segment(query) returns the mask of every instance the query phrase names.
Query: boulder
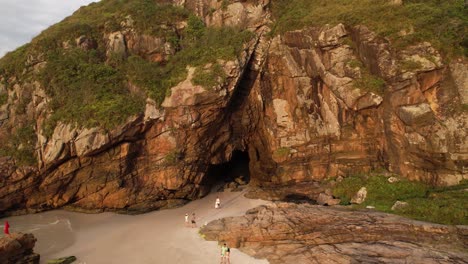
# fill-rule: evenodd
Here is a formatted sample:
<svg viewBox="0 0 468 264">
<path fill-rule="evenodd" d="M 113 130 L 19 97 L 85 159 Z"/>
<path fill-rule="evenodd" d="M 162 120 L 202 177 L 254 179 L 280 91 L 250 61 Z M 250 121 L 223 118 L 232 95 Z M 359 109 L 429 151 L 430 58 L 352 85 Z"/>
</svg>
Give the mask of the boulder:
<svg viewBox="0 0 468 264">
<path fill-rule="evenodd" d="M 39 264 L 39 260 L 40 258 L 39 254 L 34 253 L 34 246 L 37 239 L 31 234 L 16 233 L 12 233 L 11 235 L 0 238 L 0 263 L 5 264 Z"/>
<path fill-rule="evenodd" d="M 396 201 L 392 207 L 391 208 L 392 211 L 398 210 L 404 208 L 408 206 L 408 203 L 406 202 Z"/>
<path fill-rule="evenodd" d="M 119 32 L 114 32 L 110 34 L 109 33 L 108 40 L 106 54 L 108 58 L 108 59 L 113 57 L 114 56 L 121 58 L 123 58 L 127 56 L 127 49 L 126 44 L 125 37 L 122 32 L 118 31 Z"/>
<path fill-rule="evenodd" d="M 427 123 L 432 121 L 433 115 L 433 113 L 429 104 L 425 103 L 415 105 L 401 106 L 398 113 L 400 118 L 405 124 L 410 126 L 413 125 L 422 125 L 427 124 Z"/>
<path fill-rule="evenodd" d="M 331 195 L 324 193 L 320 193 L 317 199 L 317 204 L 322 205 L 328 205 L 330 206 L 337 205 L 340 203 L 340 199 L 336 199 Z"/>
<path fill-rule="evenodd" d="M 360 204 L 364 202 L 366 198 L 367 194 L 367 190 L 366 187 L 362 187 L 355 195 L 351 200 L 351 203 L 358 204 Z"/>
<path fill-rule="evenodd" d="M 394 183 L 399 181 L 399 179 L 395 177 L 391 176 L 393 177 L 390 177 L 386 180 L 390 183 Z"/>
</svg>

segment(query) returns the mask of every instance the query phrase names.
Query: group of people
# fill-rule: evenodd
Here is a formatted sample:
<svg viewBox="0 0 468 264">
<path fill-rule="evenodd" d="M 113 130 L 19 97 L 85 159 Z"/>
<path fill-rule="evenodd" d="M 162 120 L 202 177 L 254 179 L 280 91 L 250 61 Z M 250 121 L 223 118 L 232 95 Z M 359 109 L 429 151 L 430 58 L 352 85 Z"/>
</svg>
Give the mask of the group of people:
<svg viewBox="0 0 468 264">
<path fill-rule="evenodd" d="M 230 248 L 224 242 L 224 244 L 221 248 L 221 264 L 230 264 Z"/>
<path fill-rule="evenodd" d="M 192 216 L 190 222 L 189 221 L 189 215 L 187 212 L 185 215 L 185 226 L 187 227 L 191 226 L 189 227 L 195 228 L 196 226 L 196 220 L 195 213 L 192 213 Z M 190 223 L 191 221 L 191 225 Z"/>
<path fill-rule="evenodd" d="M 221 248 L 221 264 L 230 264 L 230 248 L 224 242 L 224 244 Z M 190 218 L 189 213 L 185 213 L 185 226 L 193 228 L 197 227 L 196 222 L 196 218 L 195 213 L 192 213 L 191 217 Z M 215 209 L 220 209 L 221 207 L 221 202 L 219 197 L 217 197 L 215 201 Z"/>
<path fill-rule="evenodd" d="M 196 218 L 195 213 L 192 213 L 191 219 L 189 219 L 189 215 L 187 212 L 185 215 L 185 225 L 186 227 L 190 227 L 195 228 L 196 226 Z M 215 201 L 215 209 L 220 209 L 221 205 L 220 199 L 218 196 Z"/>
</svg>

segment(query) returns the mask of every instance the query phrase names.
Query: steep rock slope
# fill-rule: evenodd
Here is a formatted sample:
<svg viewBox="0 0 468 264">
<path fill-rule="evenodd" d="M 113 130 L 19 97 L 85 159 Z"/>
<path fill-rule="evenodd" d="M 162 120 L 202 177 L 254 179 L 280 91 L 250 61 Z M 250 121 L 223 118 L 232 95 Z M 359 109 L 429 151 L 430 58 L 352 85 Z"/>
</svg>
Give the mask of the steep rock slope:
<svg viewBox="0 0 468 264">
<path fill-rule="evenodd" d="M 263 141 L 263 147 L 269 150 L 261 164 L 269 164 L 264 168 L 273 168 L 261 181 L 265 183 L 282 184 L 316 180 L 385 168 L 411 179 L 440 185 L 457 183 L 466 176 L 466 166 L 467 140 L 466 136 L 467 111 L 453 109 L 464 99 L 461 95 L 467 88 L 467 82 L 456 80 L 463 77 L 442 63 L 440 55 L 427 43 L 411 46 L 396 53 L 389 44 L 362 26 L 348 28 L 341 24 L 334 27 L 316 28 L 288 32 L 281 36 L 272 39 L 264 68 L 256 81 L 250 99 L 251 104 L 258 104 L 261 131 L 252 144 L 257 145 Z M 409 69 L 402 66 L 409 61 L 417 61 L 418 68 Z M 455 62 L 450 67 L 466 67 L 466 64 Z M 268 170 L 258 169 L 259 174 Z"/>
<path fill-rule="evenodd" d="M 466 166 L 468 160 L 466 97 L 467 64 L 464 57 L 447 65 L 431 44 L 425 42 L 399 49 L 392 48 L 391 43 L 362 26 L 347 26 L 340 24 L 289 31 L 276 36 L 267 36 L 271 23 L 269 1 L 158 1 L 140 0 L 136 6 L 122 5 L 123 13 L 109 13 L 88 25 L 84 16 L 117 3 L 107 1 L 84 8 L 33 41 L 32 46 L 51 42 L 57 46 L 52 54 L 25 46 L 4 58 L 1 87 L 0 138 L 3 150 L 0 162 L 0 212 L 31 212 L 66 206 L 77 210 L 96 211 L 109 210 L 132 213 L 176 206 L 207 194 L 212 180 L 208 172 L 213 165 L 229 161 L 234 150 L 246 151 L 249 156 L 251 184 L 262 188 L 290 186 L 293 193 L 296 186 L 306 186 L 300 190 L 315 199 L 310 183 L 332 177 L 385 169 L 412 179 L 443 185 L 454 184 L 467 177 Z M 61 28 L 76 28 L 79 34 L 62 38 Z M 70 93 L 83 76 L 93 76 L 77 89 L 80 93 Z M 241 35 L 241 41 L 233 42 L 229 35 Z M 105 93 L 89 96 L 100 90 L 112 92 L 112 97 Z M 155 13 L 145 16 L 143 10 L 153 8 Z M 64 73 L 62 80 L 53 74 L 53 70 Z M 226 29 L 225 33 L 209 33 L 217 28 Z M 229 43 L 219 42 L 219 36 L 228 39 Z M 157 13 L 163 20 L 152 21 Z M 85 61 L 85 66 L 74 61 Z M 245 30 L 252 32 L 243 37 Z M 23 56 L 24 61 L 13 59 Z"/>
</svg>

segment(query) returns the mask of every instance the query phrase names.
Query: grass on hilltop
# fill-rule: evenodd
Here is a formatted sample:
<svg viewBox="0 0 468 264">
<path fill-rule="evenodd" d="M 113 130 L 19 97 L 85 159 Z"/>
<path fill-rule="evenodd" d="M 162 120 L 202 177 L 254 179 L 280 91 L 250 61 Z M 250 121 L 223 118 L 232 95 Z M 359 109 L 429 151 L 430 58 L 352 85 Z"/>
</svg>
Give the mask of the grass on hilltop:
<svg viewBox="0 0 468 264">
<path fill-rule="evenodd" d="M 272 34 L 282 33 L 292 30 L 300 29 L 306 26 L 321 26 L 328 24 L 344 23 L 348 25 L 356 25 L 361 24 L 367 26 L 381 36 L 389 38 L 392 42 L 394 47 L 402 47 L 422 41 L 429 41 L 447 56 L 468 55 L 468 13 L 463 0 L 404 0 L 402 6 L 389 4 L 390 0 L 277 0 L 271 2 L 271 7 L 275 21 Z M 402 36 L 401 31 L 411 32 L 414 28 L 414 33 Z"/>
</svg>

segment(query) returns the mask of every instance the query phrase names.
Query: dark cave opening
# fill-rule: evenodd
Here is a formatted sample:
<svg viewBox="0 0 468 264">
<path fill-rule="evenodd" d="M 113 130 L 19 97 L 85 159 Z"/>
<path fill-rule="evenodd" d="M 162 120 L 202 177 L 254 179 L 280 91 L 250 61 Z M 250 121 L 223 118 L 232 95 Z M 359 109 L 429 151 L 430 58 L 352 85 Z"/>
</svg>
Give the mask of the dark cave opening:
<svg viewBox="0 0 468 264">
<path fill-rule="evenodd" d="M 241 190 L 242 186 L 248 184 L 250 180 L 250 176 L 249 165 L 250 159 L 247 151 L 234 150 L 232 154 L 231 158 L 228 162 L 214 165 L 210 165 L 206 175 L 204 184 L 208 185 L 214 191 L 219 191 L 227 189 L 231 189 L 231 191 Z"/>
</svg>

